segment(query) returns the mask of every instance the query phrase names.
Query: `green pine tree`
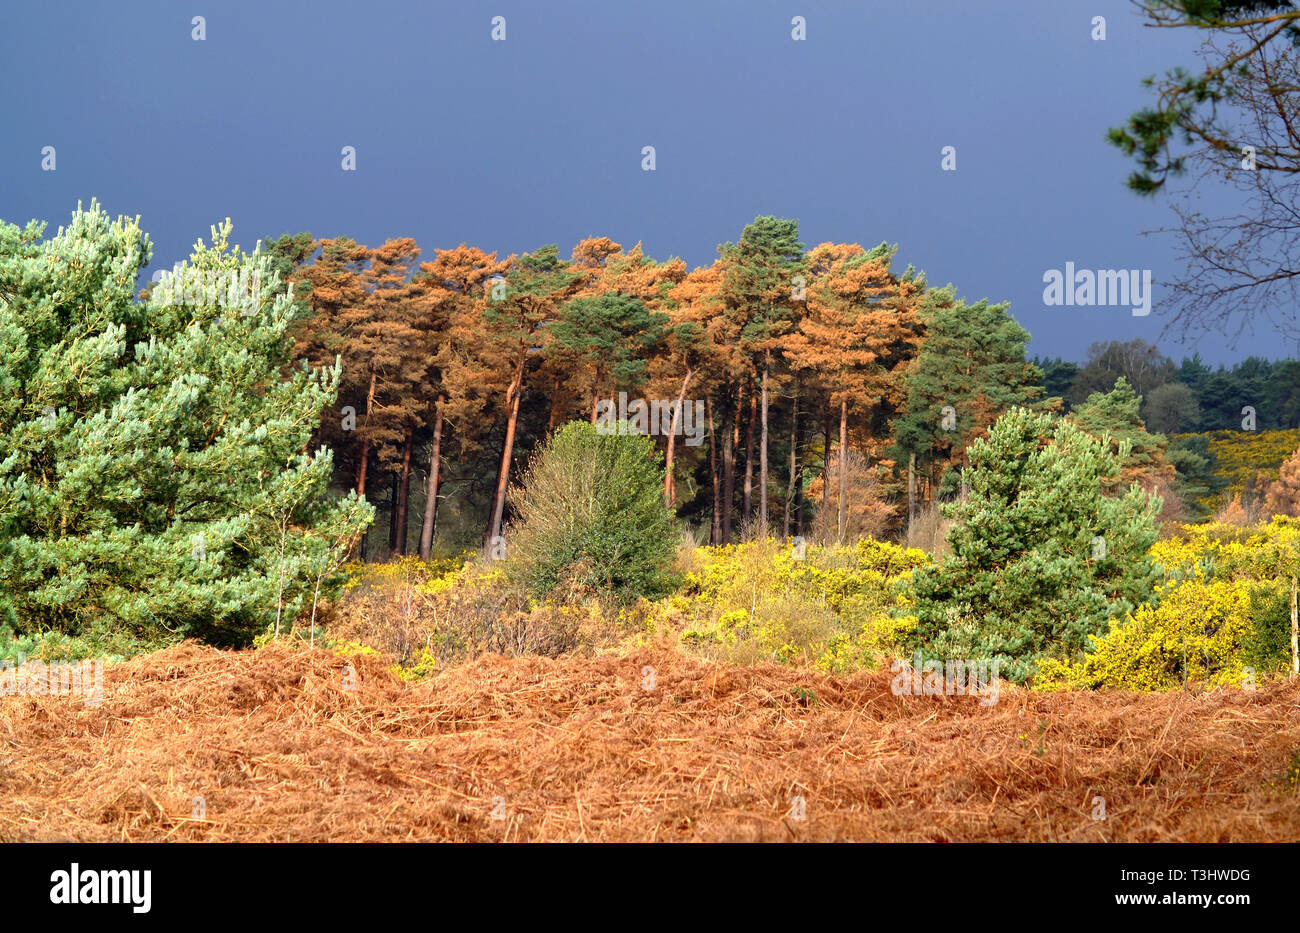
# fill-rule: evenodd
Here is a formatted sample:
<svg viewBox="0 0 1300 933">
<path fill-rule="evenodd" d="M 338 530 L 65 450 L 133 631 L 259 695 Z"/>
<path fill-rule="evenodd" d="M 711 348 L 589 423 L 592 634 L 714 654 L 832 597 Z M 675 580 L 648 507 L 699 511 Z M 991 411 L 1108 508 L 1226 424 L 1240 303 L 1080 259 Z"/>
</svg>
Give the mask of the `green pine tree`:
<svg viewBox="0 0 1300 933">
<path fill-rule="evenodd" d="M 0 605 L 21 632 L 56 631 L 77 636 L 127 636 L 156 643 L 193 635 L 221 644 L 243 644 L 259 631 L 288 625 L 334 583 L 334 570 L 374 513 L 362 499 L 329 500 L 330 452 L 308 452 L 309 437 L 338 388 L 338 367 L 290 369 L 287 331 L 301 309 L 281 285 L 269 255 L 229 247 L 230 222 L 223 224 L 141 302 L 133 294 L 139 272 L 149 263 L 153 247 L 135 219 L 111 218 L 94 202 L 44 242 L 44 224 L 0 225 Z"/>
<path fill-rule="evenodd" d="M 1124 377 L 1120 375 L 1109 392 L 1094 392 L 1068 416 L 1074 423 L 1095 438 L 1109 438 L 1110 449 L 1117 454 L 1123 445 L 1129 452 L 1122 459 L 1121 481 L 1163 479 L 1171 482 L 1174 475 L 1165 458 L 1167 439 L 1164 435 L 1148 432 L 1140 415 L 1142 397 L 1137 395 Z"/>
<path fill-rule="evenodd" d="M 943 507 L 946 515 L 956 522 L 949 536 L 950 553 L 938 564 L 918 570 L 909 588 L 918 622 L 909 647 L 937 659 L 1000 659 L 1001 675 L 1020 682 L 1033 674 L 1038 657 L 1073 658 L 1087 646 L 1087 636 L 1105 631 L 1109 621 L 1148 599 L 1155 577 L 1147 551 L 1157 537 L 1160 500 L 1133 484 L 1119 499 L 1105 496 L 1103 486 L 1119 472 L 1127 444 L 1117 454 L 1069 421 L 1017 407 L 1001 417 L 987 435 L 969 447 L 968 498 Z"/>
<path fill-rule="evenodd" d="M 664 339 L 668 318 L 666 314 L 650 310 L 640 298 L 615 293 L 575 298 L 562 307 L 559 320 L 550 326 L 552 342 L 549 349 L 554 356 L 567 356 L 575 364 L 588 366 L 593 373 L 593 396 L 625 390 L 633 391 L 645 381 L 649 357 Z"/>
<path fill-rule="evenodd" d="M 897 440 L 893 453 L 895 461 L 906 462 L 909 454 L 916 454 L 918 467 L 934 480 L 946 464 L 962 462 L 967 446 L 1009 408 L 1034 401 L 1042 397 L 1042 372 L 1024 357 L 1030 334 L 1009 315 L 1009 303 L 989 304 L 986 299 L 972 305 L 956 299 L 952 285 L 926 293 L 920 314 L 926 332 L 920 352 L 907 372 L 905 413 L 893 422 Z"/>
</svg>

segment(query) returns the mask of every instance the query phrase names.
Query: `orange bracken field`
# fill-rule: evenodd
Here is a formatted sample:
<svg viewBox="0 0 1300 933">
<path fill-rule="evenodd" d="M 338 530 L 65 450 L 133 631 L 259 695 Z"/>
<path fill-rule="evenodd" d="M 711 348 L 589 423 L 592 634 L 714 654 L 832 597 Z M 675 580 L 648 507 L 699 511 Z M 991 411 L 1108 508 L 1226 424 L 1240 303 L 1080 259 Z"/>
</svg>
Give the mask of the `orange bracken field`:
<svg viewBox="0 0 1300 933">
<path fill-rule="evenodd" d="M 0 841 L 652 841 L 1271 841 L 1300 840 L 1300 795 L 1295 787 L 1300 730 L 1300 684 L 1269 683 L 1254 691 L 1036 693 L 1004 684 L 995 706 L 974 697 L 894 696 L 888 671 L 837 677 L 779 666 L 733 667 L 654 648 L 584 659 L 484 657 L 421 682 L 403 683 L 378 658 L 272 645 L 261 650 L 225 652 L 188 643 L 106 669 L 104 702 L 96 707 L 68 695 L 0 697 Z"/>
</svg>

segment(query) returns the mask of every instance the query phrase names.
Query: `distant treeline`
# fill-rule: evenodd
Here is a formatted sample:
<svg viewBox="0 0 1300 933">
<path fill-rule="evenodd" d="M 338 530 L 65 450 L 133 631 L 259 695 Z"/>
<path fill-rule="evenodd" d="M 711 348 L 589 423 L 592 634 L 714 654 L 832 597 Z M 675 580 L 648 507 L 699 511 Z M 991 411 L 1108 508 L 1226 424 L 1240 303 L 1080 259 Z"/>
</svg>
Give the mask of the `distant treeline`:
<svg viewBox="0 0 1300 933">
<path fill-rule="evenodd" d="M 350 239 L 287 235 L 266 243 L 304 312 L 295 332 L 297 360 L 316 366 L 343 361 L 339 399 L 314 438 L 335 450 L 335 484 L 364 494 L 388 519 L 387 539 L 375 528 L 366 543 L 366 556 L 450 548 L 486 544 L 510 523 L 509 487 L 518 482 L 529 455 L 553 429 L 574 419 L 595 421 L 615 403 L 620 414 L 640 398 L 663 413 L 682 405 L 682 421 L 650 426 L 668 467 L 664 501 L 712 541 L 724 544 L 761 527 L 782 535 L 809 533 L 816 517 L 835 540 L 899 528 L 910 484 L 915 502 L 933 498 L 970 443 L 1013 405 L 1038 405 L 1044 397 L 1040 374 L 1024 356 L 1029 334 L 1010 317 L 1008 304 L 962 302 L 953 287 L 932 287 L 916 269 L 893 270 L 896 246 L 829 242 L 805 248 L 795 220 L 764 216 L 745 226 L 737 242 L 721 244 L 713 264 L 692 270 L 677 257 L 659 261 L 602 236 L 583 240 L 565 257 L 554 244 L 507 258 L 464 244 L 425 256 L 412 238 L 399 238 L 371 248 Z M 845 470 L 835 466 L 840 449 L 848 451 Z"/>
<path fill-rule="evenodd" d="M 293 351 L 300 365 L 343 364 L 338 402 L 321 423 L 313 441 L 334 449 L 335 485 L 365 495 L 381 512 L 362 552 L 368 557 L 484 546 L 510 525 L 510 490 L 544 437 L 565 422 L 634 414 L 638 399 L 660 416 L 640 428 L 654 435 L 667 464 L 664 502 L 712 543 L 730 543 L 758 530 L 840 541 L 899 533 L 924 503 L 959 495 L 967 447 L 1015 405 L 1066 411 L 1087 429 L 1134 442 L 1125 474 L 1163 492 L 1172 518 L 1179 503 L 1214 495 L 1214 458 L 1199 440 L 1167 452 L 1169 433 L 1242 428 L 1244 407 L 1253 407 L 1259 430 L 1300 424 L 1300 363 L 1250 359 L 1230 369 L 1211 370 L 1194 357 L 1179 366 L 1143 342 L 1096 344 L 1084 366 L 1060 360 L 1029 361 L 1024 353 L 1030 334 L 1011 317 L 1008 303 L 965 302 L 953 286 L 933 287 L 917 269 L 893 270 L 897 246 L 825 243 L 805 248 L 795 220 L 759 216 L 707 266 L 691 270 L 678 257 L 660 261 L 601 236 L 583 240 L 565 257 L 554 244 L 504 258 L 464 244 L 426 256 L 410 237 L 368 247 L 345 237 L 318 239 L 304 232 L 266 243 L 302 310 Z"/>
<path fill-rule="evenodd" d="M 1082 403 L 1093 392 L 1109 390 L 1122 375 L 1143 399 L 1141 413 L 1149 430 L 1166 434 L 1228 430 L 1276 430 L 1300 427 L 1300 360 L 1269 360 L 1252 356 L 1229 367 L 1210 368 L 1196 355 L 1176 363 L 1140 338 L 1126 342 L 1114 341 L 1093 344 L 1083 366 L 1060 358 L 1037 358 L 1033 361 L 1042 370 L 1046 395 L 1062 397 L 1068 410 Z"/>
</svg>

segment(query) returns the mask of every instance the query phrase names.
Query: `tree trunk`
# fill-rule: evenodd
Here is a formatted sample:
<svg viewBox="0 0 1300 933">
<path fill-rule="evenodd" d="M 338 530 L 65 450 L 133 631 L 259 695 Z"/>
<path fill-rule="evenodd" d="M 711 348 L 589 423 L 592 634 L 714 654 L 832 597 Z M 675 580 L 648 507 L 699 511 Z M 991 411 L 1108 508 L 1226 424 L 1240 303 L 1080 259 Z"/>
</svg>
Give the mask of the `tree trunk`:
<svg viewBox="0 0 1300 933">
<path fill-rule="evenodd" d="M 796 379 L 794 396 L 792 400 L 790 438 L 790 445 L 789 478 L 783 519 L 782 538 L 788 540 L 790 536 L 792 509 L 798 477 L 798 419 L 799 383 Z"/>
<path fill-rule="evenodd" d="M 824 433 L 823 489 L 823 505 L 828 504 L 830 500 L 831 479 L 830 466 L 831 462 L 832 438 L 831 413 L 829 398 L 827 407 L 824 411 L 823 423 Z"/>
<path fill-rule="evenodd" d="M 746 458 L 741 522 L 743 531 L 748 531 L 751 522 L 752 510 L 753 475 L 755 436 L 755 424 L 757 420 L 758 401 L 751 378 L 749 397 L 749 416 L 746 433 Z"/>
<path fill-rule="evenodd" d="M 804 465 L 801 456 L 797 461 L 796 482 L 794 492 L 794 533 L 798 536 L 803 536 L 804 491 L 803 487 Z M 801 431 L 796 433 L 796 447 L 802 449 L 803 447 Z"/>
<path fill-rule="evenodd" d="M 552 431 L 565 420 L 565 416 L 568 409 L 569 401 L 568 394 L 562 386 L 560 377 L 558 375 L 553 379 L 552 403 L 548 419 L 548 432 Z"/>
<path fill-rule="evenodd" d="M 723 488 L 721 530 L 721 544 L 725 545 L 730 543 L 731 537 L 732 507 L 734 499 L 735 462 L 735 430 L 737 423 L 738 405 L 727 404 L 724 399 L 723 430 Z"/>
<path fill-rule="evenodd" d="M 598 420 L 598 408 L 600 400 L 600 388 L 604 381 L 603 374 L 597 369 L 593 383 L 592 391 L 591 424 L 595 425 Z M 612 414 L 616 419 L 617 413 L 616 411 Z"/>
<path fill-rule="evenodd" d="M 1300 624 L 1298 624 L 1297 601 L 1297 579 L 1293 576 L 1291 580 L 1291 633 L 1292 677 L 1300 673 Z"/>
<path fill-rule="evenodd" d="M 847 504 L 847 397 L 841 400 L 840 417 L 839 476 L 838 527 L 838 535 L 839 543 L 843 545 L 847 526 L 848 509 Z"/>
<path fill-rule="evenodd" d="M 665 474 L 665 505 L 670 509 L 674 508 L 675 496 L 675 482 L 674 463 L 675 439 L 681 420 L 681 414 L 683 402 L 689 383 L 695 372 L 688 368 L 673 410 L 669 435 L 666 441 Z"/>
<path fill-rule="evenodd" d="M 358 496 L 364 496 L 366 485 L 367 468 L 370 448 L 367 430 L 376 390 L 377 374 L 372 368 L 367 397 L 365 417 L 363 424 L 363 432 L 360 459 L 355 487 Z"/>
<path fill-rule="evenodd" d="M 710 544 L 717 547 L 721 542 L 721 518 L 722 508 L 721 491 L 718 467 L 718 456 L 715 427 L 712 406 L 712 396 L 708 395 L 706 399 L 706 412 L 708 420 L 708 426 L 710 450 L 710 472 L 712 484 L 713 504 L 710 532 Z"/>
<path fill-rule="evenodd" d="M 369 451 L 367 443 L 362 445 L 362 460 L 359 467 L 356 485 L 358 497 L 365 496 L 366 467 L 369 457 Z M 368 526 L 356 541 L 352 554 L 355 558 L 364 562 L 367 558 L 367 547 L 371 530 Z"/>
<path fill-rule="evenodd" d="M 399 474 L 395 471 L 389 472 L 390 480 L 389 505 L 389 532 L 388 545 L 389 557 L 396 553 L 399 487 Z"/>
<path fill-rule="evenodd" d="M 409 493 L 414 434 L 414 424 L 408 424 L 407 436 L 404 449 L 401 479 L 398 498 L 396 526 L 396 541 L 395 554 L 403 555 L 407 553 L 406 543 L 407 537 Z"/>
<path fill-rule="evenodd" d="M 769 532 L 767 491 L 768 487 L 768 453 L 769 435 L 768 424 L 769 402 L 768 386 L 769 372 L 768 366 L 765 364 L 762 375 L 760 463 L 759 496 L 759 532 L 765 539 Z"/>
<path fill-rule="evenodd" d="M 486 543 L 491 543 L 492 539 L 500 535 L 518 417 L 522 392 L 525 360 L 521 355 L 515 374 L 507 393 L 507 403 L 508 417 L 506 434 L 493 505 Z"/>
<path fill-rule="evenodd" d="M 443 422 L 443 413 L 446 397 L 440 394 L 437 400 L 427 493 L 420 538 L 419 553 L 420 558 L 426 561 L 430 558 L 437 513 L 440 478 L 440 450 Z"/>
<path fill-rule="evenodd" d="M 908 531 L 909 535 L 915 519 L 916 511 L 916 494 L 915 453 L 912 453 L 909 458 L 908 475 Z"/>
<path fill-rule="evenodd" d="M 365 495 L 367 475 L 367 469 L 370 450 L 368 441 L 363 436 L 362 440 L 356 479 L 354 484 L 358 497 Z"/>
</svg>

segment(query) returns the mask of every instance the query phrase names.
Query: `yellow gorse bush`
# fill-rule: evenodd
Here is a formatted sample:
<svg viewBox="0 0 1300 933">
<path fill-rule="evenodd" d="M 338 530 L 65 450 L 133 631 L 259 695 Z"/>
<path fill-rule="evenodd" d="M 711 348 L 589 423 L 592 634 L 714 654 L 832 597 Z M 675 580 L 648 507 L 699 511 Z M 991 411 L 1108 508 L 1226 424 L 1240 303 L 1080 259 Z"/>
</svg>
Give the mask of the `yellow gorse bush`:
<svg viewBox="0 0 1300 933">
<path fill-rule="evenodd" d="M 895 585 L 930 559 L 923 550 L 867 539 L 845 546 L 806 546 L 802 552 L 771 539 L 721 547 L 698 548 L 682 590 L 668 601 L 684 623 L 680 639 L 687 648 L 741 662 L 772 659 L 788 663 L 815 663 L 832 670 L 869 665 L 894 646 L 901 624 L 892 614 L 905 607 Z"/>
<path fill-rule="evenodd" d="M 1033 686 L 1046 689 L 1111 687 L 1139 691 L 1165 690 L 1193 683 L 1207 686 L 1240 685 L 1245 672 L 1239 657 L 1241 642 L 1250 625 L 1250 584 L 1244 580 L 1207 581 L 1199 568 L 1192 579 L 1166 585 L 1157 604 L 1144 605 L 1128 618 L 1114 622 L 1105 636 L 1091 636 L 1091 650 L 1073 664 L 1053 659 L 1042 660 Z"/>
<path fill-rule="evenodd" d="M 1188 572 L 1198 564 L 1211 567 L 1215 577 L 1272 580 L 1296 574 L 1300 549 L 1300 520 L 1277 515 L 1269 523 L 1247 528 L 1213 523 L 1201 525 L 1183 525 L 1176 536 L 1157 542 L 1151 549 L 1152 559 L 1173 577 Z"/>
<path fill-rule="evenodd" d="M 1107 634 L 1092 637 L 1089 653 L 1071 662 L 1053 660 L 1041 662 L 1034 686 L 1045 689 L 1112 687 L 1135 690 L 1163 690 L 1191 684 L 1206 686 L 1237 685 L 1248 677 L 1255 660 L 1247 657 L 1248 643 L 1257 631 L 1256 605 L 1288 596 L 1291 577 L 1300 570 L 1300 520 L 1279 516 L 1268 523 L 1248 528 L 1213 523 L 1182 526 L 1176 536 L 1155 543 L 1150 553 L 1168 579 L 1153 601 L 1113 624 Z"/>
<path fill-rule="evenodd" d="M 408 557 L 386 564 L 353 565 L 346 604 L 356 627 L 401 659 L 404 677 L 420 677 L 484 650 L 511 653 L 587 651 L 675 639 L 686 650 L 738 663 L 776 660 L 841 673 L 870 668 L 906 653 L 902 647 L 917 624 L 900 586 L 931 559 L 924 551 L 864 538 L 853 545 L 797 548 L 771 539 L 721 547 L 685 547 L 680 555 L 679 583 L 673 596 L 617 608 L 595 597 L 540 603 L 513 595 L 498 562 L 459 558 L 427 563 Z M 1165 578 L 1151 601 L 1112 623 L 1104 634 L 1091 637 L 1084 655 L 1042 660 L 1032 686 L 1042 689 L 1115 688 L 1145 690 L 1230 685 L 1283 670 L 1289 660 L 1289 592 L 1291 576 L 1300 572 L 1300 519 L 1280 517 L 1248 529 L 1226 524 L 1187 525 L 1152 546 L 1150 554 Z"/>
<path fill-rule="evenodd" d="M 1300 445 L 1300 429 L 1264 431 L 1225 430 L 1206 432 L 1209 448 L 1215 459 L 1215 474 L 1227 480 L 1227 487 L 1214 495 L 1197 500 L 1199 504 L 1210 510 L 1216 509 L 1236 495 L 1244 494 L 1261 471 L 1276 480 L 1280 466 Z M 1171 442 L 1191 435 L 1171 435 Z"/>
</svg>

